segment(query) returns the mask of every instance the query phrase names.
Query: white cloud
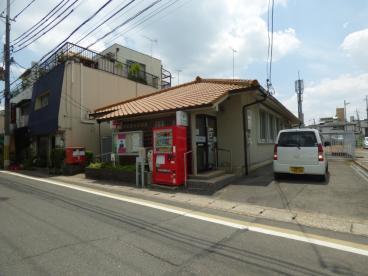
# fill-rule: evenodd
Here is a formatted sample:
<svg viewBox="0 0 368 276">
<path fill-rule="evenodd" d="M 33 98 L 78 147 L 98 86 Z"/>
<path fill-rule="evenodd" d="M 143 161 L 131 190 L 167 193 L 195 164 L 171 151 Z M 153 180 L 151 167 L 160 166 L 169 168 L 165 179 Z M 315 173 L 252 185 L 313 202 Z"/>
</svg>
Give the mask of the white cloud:
<svg viewBox="0 0 368 276">
<path fill-rule="evenodd" d="M 342 75 L 334 79 L 326 79 L 316 83 L 310 84 L 306 83 L 305 86 L 303 106 L 303 110 L 306 124 L 310 124 L 313 117 L 318 123 L 318 118 L 325 117 L 335 116 L 336 107 L 344 107 L 344 100 L 350 103 L 347 107 L 347 118 L 351 115 L 355 115 L 357 109 L 360 113 L 361 118 L 366 118 L 364 97 L 367 95 L 368 87 L 368 73 L 363 74 L 355 75 Z M 293 95 L 292 97 L 284 101 L 285 105 L 297 115 L 297 104 L 296 95 Z"/>
<path fill-rule="evenodd" d="M 150 44 L 142 35 L 157 39 L 159 43 L 154 46 L 154 55 L 162 59 L 164 65 L 173 71 L 177 69 L 182 69 L 181 81 L 187 81 L 192 79 L 197 75 L 212 77 L 230 77 L 232 73 L 232 53 L 228 46 L 234 47 L 237 51 L 235 63 L 235 74 L 242 78 L 252 78 L 243 74 L 249 65 L 256 63 L 265 63 L 267 56 L 267 23 L 264 18 L 266 17 L 269 0 L 207 0 L 193 1 L 180 2 L 154 17 L 130 32 L 123 34 L 114 41 L 110 41 L 109 44 L 116 42 L 146 53 L 150 53 Z M 102 4 L 95 0 L 84 0 L 70 17 L 51 32 L 28 48 L 39 57 L 50 50 Z M 274 31 L 274 62 L 278 61 L 299 47 L 300 42 L 294 29 L 286 28 Z M 49 0 L 46 6 L 43 2 L 36 2 L 19 19 L 23 24 L 14 24 L 13 37 L 19 35 L 45 15 L 57 2 L 56 0 Z M 123 14 L 101 28 L 90 37 L 81 43 L 82 47 L 87 45 L 152 2 L 154 0 L 145 0 L 133 4 Z M 120 3 L 113 3 L 75 36 L 70 41 L 76 41 L 85 30 L 101 22 L 105 15 L 111 14 L 124 4 Z M 111 36 L 92 48 L 96 50 L 101 50 L 107 46 L 105 42 L 110 40 Z M 275 9 L 287 6 L 287 0 L 276 0 Z M 14 10 L 18 10 L 24 5 L 26 1 L 16 1 Z M 128 25 L 121 30 L 129 29 Z M 131 41 L 127 46 L 126 41 Z M 162 4 L 169 2 L 164 0 Z"/>
<path fill-rule="evenodd" d="M 366 68 L 368 65 L 368 50 L 367 52 L 368 44 L 368 28 L 366 29 L 365 29 L 348 34 L 344 39 L 343 43 L 341 44 L 341 48 L 346 52 L 347 56 L 351 58 L 353 62 Z"/>
</svg>

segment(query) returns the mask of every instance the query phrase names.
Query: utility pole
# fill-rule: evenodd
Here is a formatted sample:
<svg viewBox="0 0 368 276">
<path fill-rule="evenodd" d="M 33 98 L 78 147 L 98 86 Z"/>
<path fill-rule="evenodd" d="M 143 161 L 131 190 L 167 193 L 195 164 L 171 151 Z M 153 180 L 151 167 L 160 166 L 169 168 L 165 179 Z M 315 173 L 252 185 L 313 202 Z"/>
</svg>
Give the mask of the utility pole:
<svg viewBox="0 0 368 276">
<path fill-rule="evenodd" d="M 4 137 L 4 166 L 5 170 L 10 164 L 9 155 L 10 133 L 10 0 L 7 0 L 6 17 L 6 23 L 5 21 L 6 26 L 5 35 L 4 56 L 5 70 L 4 74 L 5 78 L 5 89 L 4 93 L 5 103 L 5 121 L 4 132 L 5 130 Z"/>
<path fill-rule="evenodd" d="M 351 103 L 348 103 L 345 99 L 344 102 L 344 130 L 347 131 L 347 120 L 346 116 L 347 112 L 346 111 L 346 106 Z"/>
<path fill-rule="evenodd" d="M 234 64 L 235 62 L 234 57 L 236 52 L 237 54 L 237 50 L 233 49 L 235 48 L 230 47 L 230 48 L 232 51 L 232 71 L 233 81 L 234 79 L 234 70 L 235 72 Z"/>
<path fill-rule="evenodd" d="M 304 84 L 303 80 L 300 79 L 300 75 L 298 71 L 298 80 L 295 81 L 295 91 L 297 95 L 298 107 L 298 117 L 301 123 L 301 126 L 304 126 L 304 115 L 302 111 L 302 105 L 304 88 Z"/>
<path fill-rule="evenodd" d="M 365 98 L 366 104 L 366 113 L 367 117 L 366 118 L 368 124 L 368 96 L 367 94 Z"/>
<path fill-rule="evenodd" d="M 361 125 L 359 113 L 358 109 L 356 109 L 356 113 L 357 117 L 358 127 L 359 133 L 361 133 Z"/>
</svg>

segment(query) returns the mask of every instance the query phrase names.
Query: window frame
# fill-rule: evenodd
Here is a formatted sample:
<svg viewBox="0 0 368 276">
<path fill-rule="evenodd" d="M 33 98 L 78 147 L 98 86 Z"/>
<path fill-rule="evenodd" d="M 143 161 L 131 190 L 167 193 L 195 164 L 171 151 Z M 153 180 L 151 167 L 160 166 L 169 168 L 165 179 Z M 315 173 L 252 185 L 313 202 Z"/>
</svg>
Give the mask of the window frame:
<svg viewBox="0 0 368 276">
<path fill-rule="evenodd" d="M 49 104 L 50 91 L 47 91 L 37 96 L 35 99 L 34 111 L 37 111 L 42 109 L 48 106 Z M 47 99 L 47 101 L 45 104 L 45 99 Z"/>
</svg>

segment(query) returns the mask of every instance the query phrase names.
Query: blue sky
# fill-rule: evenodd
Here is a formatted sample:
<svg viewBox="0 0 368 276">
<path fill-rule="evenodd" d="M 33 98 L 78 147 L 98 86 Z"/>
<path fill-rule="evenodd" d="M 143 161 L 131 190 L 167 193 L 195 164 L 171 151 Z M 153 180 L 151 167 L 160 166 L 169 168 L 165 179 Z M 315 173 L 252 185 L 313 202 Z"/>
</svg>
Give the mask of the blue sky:
<svg viewBox="0 0 368 276">
<path fill-rule="evenodd" d="M 368 1 L 360 0 L 351 1 L 347 0 L 275 0 L 274 21 L 274 57 L 272 81 L 277 97 L 296 114 L 297 106 L 294 88 L 294 83 L 299 71 L 305 83 L 304 106 L 306 122 L 322 117 L 335 115 L 335 107 L 342 107 L 344 99 L 350 102 L 347 115 L 356 115 L 356 109 L 361 117 L 366 117 L 364 98 L 368 91 L 368 19 Z M 140 26 L 98 43 L 94 49 L 98 51 L 115 42 L 149 54 L 151 45 L 144 35 L 158 40 L 153 49 L 154 55 L 162 60 L 164 66 L 170 70 L 176 78 L 172 82 L 177 83 L 177 70 L 181 69 L 180 82 L 190 81 L 198 75 L 205 77 L 232 77 L 232 54 L 230 47 L 235 48 L 238 52 L 235 57 L 235 77 L 246 79 L 257 79 L 265 85 L 267 50 L 267 0 L 179 0 L 160 14 Z M 80 0 L 73 14 L 64 22 L 30 47 L 14 55 L 16 62 L 28 67 L 33 59 L 37 61 L 41 56 L 64 38 L 75 27 L 96 10 L 105 1 L 87 0 Z M 44 1 L 36 0 L 34 4 L 18 18 L 12 29 L 13 38 L 29 28 L 51 9 L 57 2 L 56 0 Z M 131 15 L 154 1 L 152 0 L 137 0 L 129 11 L 94 33 L 91 38 L 80 44 L 86 45 Z M 71 42 L 76 41 L 84 30 L 98 24 L 104 16 L 110 14 L 127 1 L 114 0 L 104 12 L 79 33 L 71 38 Z M 11 7 L 14 14 L 31 1 L 29 0 L 15 0 Z M 12 79 L 16 77 L 23 69 L 13 65 Z M 172 0 L 163 0 L 158 5 L 170 4 Z M 6 8 L 3 0 L 0 8 Z"/>
</svg>

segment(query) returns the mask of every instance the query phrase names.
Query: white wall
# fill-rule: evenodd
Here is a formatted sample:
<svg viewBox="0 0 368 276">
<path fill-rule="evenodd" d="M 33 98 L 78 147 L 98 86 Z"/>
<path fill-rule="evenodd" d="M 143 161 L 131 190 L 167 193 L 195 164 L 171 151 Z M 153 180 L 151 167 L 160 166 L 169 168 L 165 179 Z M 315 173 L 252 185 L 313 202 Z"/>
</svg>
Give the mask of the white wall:
<svg viewBox="0 0 368 276">
<path fill-rule="evenodd" d="M 158 77 L 159 79 L 159 85 L 161 82 L 161 60 L 158 59 L 146 54 L 133 50 L 118 44 L 113 44 L 113 45 L 101 52 L 101 54 L 113 53 L 115 58 L 119 61 L 126 64 L 128 59 L 129 60 L 133 60 L 135 61 L 146 65 L 146 72 Z M 118 51 L 116 50 L 119 49 Z"/>
</svg>

